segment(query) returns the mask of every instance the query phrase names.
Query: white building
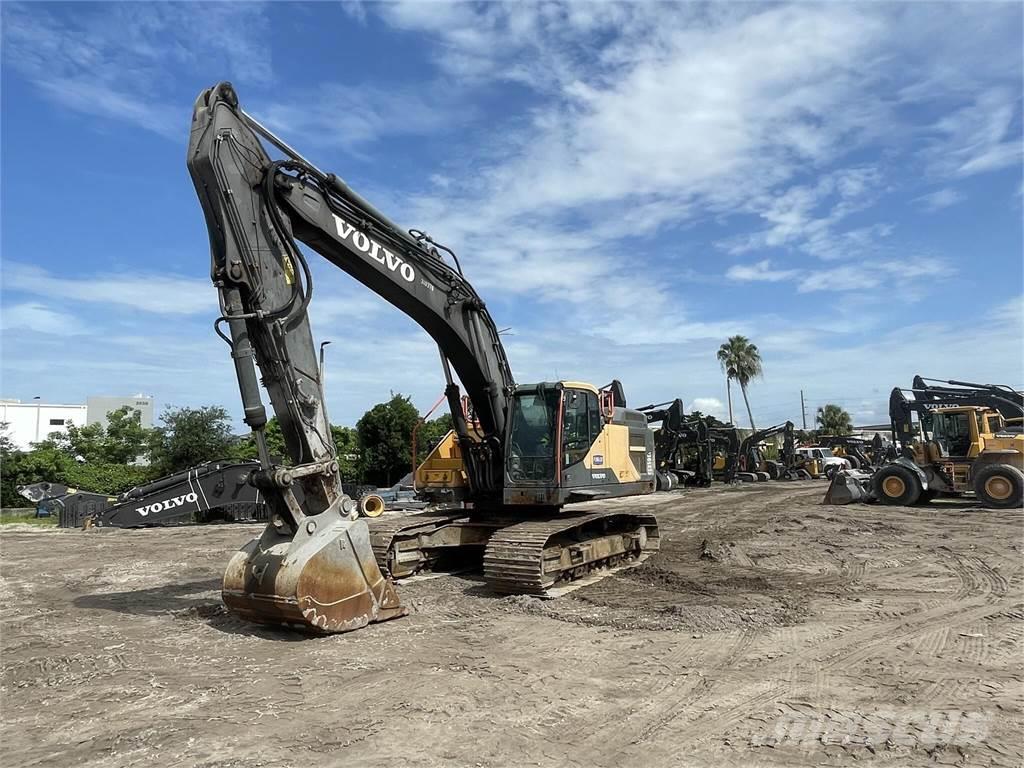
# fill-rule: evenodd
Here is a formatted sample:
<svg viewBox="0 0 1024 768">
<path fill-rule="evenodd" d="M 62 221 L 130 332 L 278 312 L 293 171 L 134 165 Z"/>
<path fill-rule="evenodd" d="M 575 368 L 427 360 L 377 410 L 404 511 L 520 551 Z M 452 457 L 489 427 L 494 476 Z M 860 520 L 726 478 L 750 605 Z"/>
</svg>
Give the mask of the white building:
<svg viewBox="0 0 1024 768">
<path fill-rule="evenodd" d="M 126 407 L 140 412 L 140 422 L 142 427 L 147 429 L 153 427 L 154 411 L 154 401 L 153 397 L 141 394 L 130 396 L 87 396 L 87 420 L 88 424 L 99 423 L 106 427 L 108 422 L 107 417 L 110 412 Z"/>
<path fill-rule="evenodd" d="M 84 426 L 93 423 L 100 423 L 106 426 L 108 413 L 126 405 L 140 412 L 141 424 L 145 429 L 153 426 L 154 397 L 139 394 L 134 396 L 89 396 L 86 404 L 49 404 L 38 401 L 22 402 L 18 400 L 0 400 L 0 423 L 7 423 L 6 432 L 18 449 L 29 450 L 32 443 L 43 441 L 53 432 L 66 432 L 68 425 Z"/>
<path fill-rule="evenodd" d="M 84 426 L 87 422 L 87 405 L 47 404 L 36 401 L 25 403 L 15 400 L 0 400 L 0 423 L 7 423 L 6 432 L 17 448 L 25 450 L 31 448 L 31 443 L 42 441 L 52 432 L 66 432 L 69 424 Z"/>
</svg>

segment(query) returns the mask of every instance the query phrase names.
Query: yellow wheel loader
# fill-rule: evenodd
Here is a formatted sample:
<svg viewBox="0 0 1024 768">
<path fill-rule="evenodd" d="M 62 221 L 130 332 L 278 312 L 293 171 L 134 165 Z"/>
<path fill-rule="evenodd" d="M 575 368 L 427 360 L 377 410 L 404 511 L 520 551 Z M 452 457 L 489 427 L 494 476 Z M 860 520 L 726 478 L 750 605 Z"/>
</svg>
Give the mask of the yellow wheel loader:
<svg viewBox="0 0 1024 768">
<path fill-rule="evenodd" d="M 890 398 L 890 417 L 894 443 L 900 444 L 901 455 L 871 474 L 855 470 L 838 473 L 826 497 L 826 503 L 846 503 L 859 500 L 875 500 L 886 505 L 911 505 L 932 500 L 938 496 L 957 497 L 973 495 L 985 506 L 997 508 L 1019 508 L 1024 502 L 1024 434 L 1020 429 L 1024 416 L 1024 395 L 1008 387 L 943 380 L 941 387 L 927 384 L 925 379 L 916 376 L 911 390 L 893 389 Z"/>
</svg>

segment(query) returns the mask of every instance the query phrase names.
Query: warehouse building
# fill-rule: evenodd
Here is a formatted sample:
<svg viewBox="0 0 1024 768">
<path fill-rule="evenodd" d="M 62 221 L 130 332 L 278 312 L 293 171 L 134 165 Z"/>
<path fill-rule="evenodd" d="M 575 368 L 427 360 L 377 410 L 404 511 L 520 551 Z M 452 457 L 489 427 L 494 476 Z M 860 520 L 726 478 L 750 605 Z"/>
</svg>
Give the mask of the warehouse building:
<svg viewBox="0 0 1024 768">
<path fill-rule="evenodd" d="M 69 425 L 82 426 L 93 423 L 107 424 L 107 413 L 127 405 L 140 412 L 141 423 L 144 428 L 152 428 L 154 415 L 154 397 L 139 394 L 134 396 L 89 396 L 85 404 L 60 404 L 44 403 L 37 399 L 26 402 L 9 399 L 0 401 L 0 423 L 6 424 L 6 433 L 18 449 L 29 450 L 32 444 L 44 440 L 53 432 L 66 432 Z"/>
<path fill-rule="evenodd" d="M 111 412 L 126 406 L 140 412 L 141 424 L 143 428 L 152 428 L 154 419 L 154 401 L 152 397 L 140 394 L 132 396 L 89 396 L 86 403 L 87 411 L 87 424 L 100 423 L 105 427 L 107 426 L 107 415 Z"/>
</svg>

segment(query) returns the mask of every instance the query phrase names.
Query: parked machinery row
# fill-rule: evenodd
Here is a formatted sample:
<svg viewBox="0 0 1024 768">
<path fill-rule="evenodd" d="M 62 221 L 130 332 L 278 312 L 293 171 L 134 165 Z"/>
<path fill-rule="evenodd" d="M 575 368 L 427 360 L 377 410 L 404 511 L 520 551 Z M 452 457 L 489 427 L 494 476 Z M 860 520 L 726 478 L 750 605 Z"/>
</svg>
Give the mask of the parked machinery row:
<svg viewBox="0 0 1024 768">
<path fill-rule="evenodd" d="M 724 424 L 711 417 L 684 414 L 682 400 L 677 399 L 640 408 L 655 431 L 655 443 L 658 490 L 669 490 L 681 486 L 707 487 L 714 479 L 729 483 L 757 481 L 809 479 L 826 475 L 826 465 L 848 467 L 853 462 L 832 457 L 829 447 L 815 449 L 820 454 L 827 452 L 830 457 L 816 456 L 795 446 L 795 432 L 793 422 L 786 422 L 745 435 L 732 424 Z M 770 456 L 763 443 L 779 435 L 783 436 L 781 448 Z M 860 449 L 852 445 L 847 450 L 852 454 Z"/>
</svg>

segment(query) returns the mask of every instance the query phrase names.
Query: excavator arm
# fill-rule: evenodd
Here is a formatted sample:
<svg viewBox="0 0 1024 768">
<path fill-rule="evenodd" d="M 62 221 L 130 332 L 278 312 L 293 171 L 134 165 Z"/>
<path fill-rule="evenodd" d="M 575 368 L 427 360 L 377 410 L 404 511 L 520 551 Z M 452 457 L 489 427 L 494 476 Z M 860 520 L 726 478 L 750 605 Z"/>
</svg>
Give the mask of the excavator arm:
<svg viewBox="0 0 1024 768">
<path fill-rule="evenodd" d="M 659 472 L 673 472 L 681 481 L 684 477 L 688 483 L 704 486 L 711 484 L 713 470 L 713 451 L 707 418 L 686 417 L 682 400 L 678 399 L 645 406 L 636 409 L 644 414 L 649 424 L 661 422 L 655 434 L 656 465 Z M 696 462 L 692 472 L 679 464 L 684 446 L 691 446 L 694 450 Z"/>
<path fill-rule="evenodd" d="M 788 421 L 771 427 L 753 432 L 741 441 L 737 450 L 738 461 L 732 466 L 732 472 L 727 472 L 727 483 L 735 478 L 736 471 L 739 469 L 740 459 L 745 466 L 741 469 L 745 471 L 757 471 L 750 466 L 756 463 L 757 453 L 755 449 L 760 442 L 779 433 L 784 434 L 784 441 L 780 456 L 781 462 L 784 467 L 789 467 L 792 463 L 795 455 L 794 436 L 794 424 Z"/>
<path fill-rule="evenodd" d="M 455 266 L 447 264 L 428 235 L 403 231 L 334 175 L 323 173 L 242 110 L 231 85 L 224 82 L 201 94 L 195 106 L 188 162 L 210 229 L 214 281 L 222 296 L 222 322 L 227 324 L 247 422 L 258 434 L 266 419 L 253 366 L 252 346 L 294 462 L 334 458 L 306 311 L 313 289 L 311 272 L 295 240 L 303 242 L 417 322 L 438 343 L 447 384 L 446 394 L 466 460 L 470 484 L 478 499 L 500 495 L 504 432 L 509 397 L 515 385 L 494 321 L 451 253 Z M 470 440 L 451 368 L 465 386 L 484 439 Z M 256 134 L 262 135 L 287 155 L 287 160 L 271 160 Z"/>
</svg>

